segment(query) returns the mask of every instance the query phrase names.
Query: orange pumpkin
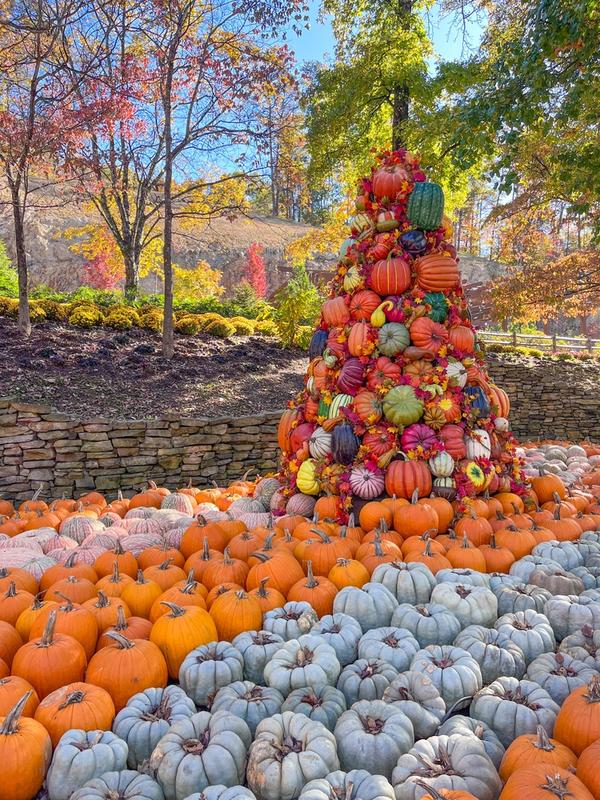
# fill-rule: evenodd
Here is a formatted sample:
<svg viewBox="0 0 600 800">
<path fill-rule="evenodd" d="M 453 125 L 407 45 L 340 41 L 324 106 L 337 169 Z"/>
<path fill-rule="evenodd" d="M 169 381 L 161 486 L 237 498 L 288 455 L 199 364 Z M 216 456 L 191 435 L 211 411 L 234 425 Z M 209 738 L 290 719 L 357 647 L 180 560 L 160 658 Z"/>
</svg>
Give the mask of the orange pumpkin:
<svg viewBox="0 0 600 800">
<path fill-rule="evenodd" d="M 411 340 L 416 347 L 422 348 L 434 354 L 438 353 L 441 347 L 445 345 L 448 341 L 448 332 L 444 326 L 427 317 L 420 317 L 413 322 L 409 329 Z"/>
<path fill-rule="evenodd" d="M 403 259 L 399 257 L 388 257 L 387 259 L 376 262 L 372 269 L 369 280 L 372 287 L 377 294 L 381 296 L 403 294 L 411 285 L 411 270 L 409 264 Z"/>
<path fill-rule="evenodd" d="M 50 734 L 52 746 L 56 747 L 63 734 L 68 730 L 77 729 L 86 731 L 99 730 L 110 730 L 115 716 L 115 708 L 109 693 L 102 688 L 83 682 L 75 682 L 59 688 L 44 698 L 35 711 L 35 718 Z"/>
<path fill-rule="evenodd" d="M 444 292 L 453 289 L 457 284 L 459 280 L 459 271 L 457 262 L 451 257 L 435 254 L 430 254 L 417 259 L 414 264 L 417 274 L 417 282 L 420 288 L 428 292 Z"/>
</svg>

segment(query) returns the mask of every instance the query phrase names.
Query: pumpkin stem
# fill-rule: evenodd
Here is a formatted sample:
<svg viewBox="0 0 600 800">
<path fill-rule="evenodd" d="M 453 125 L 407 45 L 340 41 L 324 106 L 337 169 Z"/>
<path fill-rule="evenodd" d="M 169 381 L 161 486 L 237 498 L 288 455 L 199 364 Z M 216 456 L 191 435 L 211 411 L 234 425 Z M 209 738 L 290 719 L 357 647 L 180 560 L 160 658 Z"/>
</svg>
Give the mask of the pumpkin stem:
<svg viewBox="0 0 600 800">
<path fill-rule="evenodd" d="M 19 699 L 6 716 L 0 728 L 0 735 L 11 735 L 19 732 L 19 723 L 24 708 L 29 699 L 33 695 L 33 690 L 29 690 Z"/>
<path fill-rule="evenodd" d="M 266 577 L 260 580 L 258 588 L 256 590 L 256 596 L 263 598 L 268 598 L 267 584 L 270 578 Z"/>
<path fill-rule="evenodd" d="M 186 608 L 178 605 L 174 603 L 162 600 L 160 603 L 168 607 L 171 613 L 170 616 L 174 618 L 182 616 L 186 614 Z"/>
<path fill-rule="evenodd" d="M 63 703 L 59 705 L 59 709 L 63 710 L 69 706 L 77 703 L 81 703 L 85 697 L 85 692 L 80 690 L 76 690 L 68 694 Z"/>
<path fill-rule="evenodd" d="M 123 555 L 125 551 L 124 550 L 122 546 L 121 541 L 117 538 L 113 551 L 116 555 Z"/>
<path fill-rule="evenodd" d="M 331 540 L 326 532 L 315 528 L 310 528 L 311 532 L 316 534 L 318 536 L 322 543 L 327 544 L 331 544 Z"/>
<path fill-rule="evenodd" d="M 223 553 L 223 564 L 227 566 L 229 566 L 234 563 L 233 560 L 230 555 L 229 548 L 225 546 Z"/>
<path fill-rule="evenodd" d="M 60 608 L 60 610 L 69 613 L 73 610 L 74 606 L 72 600 L 61 592 L 59 591 L 55 591 L 55 594 L 66 602 Z"/>
<path fill-rule="evenodd" d="M 411 504 L 415 504 L 418 502 L 419 496 L 419 489 L 417 488 L 416 487 L 412 494 L 411 499 Z"/>
<path fill-rule="evenodd" d="M 141 585 L 142 584 L 146 584 L 150 582 L 148 580 L 145 576 L 142 569 L 140 567 L 137 572 L 137 574 L 136 583 Z"/>
<path fill-rule="evenodd" d="M 53 644 L 53 640 L 57 616 L 56 610 L 52 610 L 50 613 L 39 642 L 39 646 L 44 648 L 49 647 Z"/>
<path fill-rule="evenodd" d="M 117 619 L 113 627 L 117 631 L 125 630 L 127 627 L 127 621 L 125 617 L 123 605 L 119 605 L 117 608 Z"/>
<path fill-rule="evenodd" d="M 556 748 L 552 744 L 545 729 L 541 725 L 537 725 L 537 739 L 534 743 L 534 748 L 550 752 Z"/>
<path fill-rule="evenodd" d="M 75 559 L 76 555 L 74 550 L 73 552 L 69 554 L 65 560 L 64 565 L 65 567 L 70 568 L 74 566 L 76 566 Z"/>
<path fill-rule="evenodd" d="M 35 595 L 32 605 L 30 607 L 31 610 L 38 610 L 43 608 L 45 601 L 41 600 L 45 592 L 40 592 Z"/>
<path fill-rule="evenodd" d="M 336 563 L 338 566 L 346 568 L 350 564 L 350 560 L 345 558 L 336 558 Z"/>
<path fill-rule="evenodd" d="M 307 563 L 307 579 L 305 587 L 309 589 L 313 589 L 319 586 L 319 582 L 315 578 L 313 572 L 313 567 L 312 562 L 310 559 Z"/>
<path fill-rule="evenodd" d="M 210 551 L 209 541 L 207 537 L 204 537 L 203 544 L 201 559 L 206 561 L 211 560 Z"/>
<path fill-rule="evenodd" d="M 134 647 L 135 643 L 131 640 L 114 630 L 106 631 L 104 635 L 112 639 L 119 645 L 119 649 L 130 649 Z"/>
<path fill-rule="evenodd" d="M 242 589 L 235 591 L 235 595 L 238 600 L 244 600 L 248 598 L 248 594 Z"/>
<path fill-rule="evenodd" d="M 196 581 L 193 569 L 191 569 L 188 574 L 186 584 L 182 588 L 183 593 L 192 593 L 197 588 L 198 582 Z"/>
<path fill-rule="evenodd" d="M 490 536 L 490 541 L 489 545 L 491 549 L 498 549 L 498 544 L 497 546 L 495 532 L 492 532 Z"/>
<path fill-rule="evenodd" d="M 270 534 L 265 537 L 265 539 L 263 545 L 264 546 L 260 549 L 263 551 L 268 551 L 273 549 L 274 534 Z"/>
<path fill-rule="evenodd" d="M 7 598 L 10 598 L 15 597 L 17 593 L 15 581 L 11 581 L 7 590 L 4 596 Z"/>
<path fill-rule="evenodd" d="M 118 584 L 121 580 L 120 576 L 119 563 L 117 559 L 113 563 L 113 567 L 110 582 Z"/>
<path fill-rule="evenodd" d="M 471 548 L 471 544 L 466 534 L 467 533 L 463 534 L 463 540 L 461 544 L 461 549 L 469 549 Z"/>
<path fill-rule="evenodd" d="M 431 798 L 431 800 L 446 800 L 446 797 L 439 792 L 432 786 L 422 780 L 419 779 L 414 781 L 414 784 L 425 791 L 427 797 Z"/>
<path fill-rule="evenodd" d="M 100 589 L 98 592 L 98 599 L 94 606 L 98 608 L 103 608 L 107 607 L 111 605 L 110 601 L 108 597 L 104 591 Z"/>
<path fill-rule="evenodd" d="M 582 695 L 588 703 L 593 703 L 600 702 L 600 675 L 594 675 L 590 681 L 587 687 L 587 692 Z"/>
<path fill-rule="evenodd" d="M 259 562 L 264 563 L 270 560 L 271 556 L 266 553 L 257 551 L 251 554 L 251 558 L 256 558 Z"/>
<path fill-rule="evenodd" d="M 546 790 L 557 797 L 560 800 L 566 800 L 567 797 L 574 797 L 573 793 L 568 788 L 568 778 L 562 778 L 558 773 L 553 776 L 551 775 L 546 775 L 546 783 L 539 785 L 541 789 Z"/>
<path fill-rule="evenodd" d="M 162 571 L 167 571 L 170 567 L 173 561 L 173 557 L 169 557 L 159 565 L 158 569 Z"/>
</svg>

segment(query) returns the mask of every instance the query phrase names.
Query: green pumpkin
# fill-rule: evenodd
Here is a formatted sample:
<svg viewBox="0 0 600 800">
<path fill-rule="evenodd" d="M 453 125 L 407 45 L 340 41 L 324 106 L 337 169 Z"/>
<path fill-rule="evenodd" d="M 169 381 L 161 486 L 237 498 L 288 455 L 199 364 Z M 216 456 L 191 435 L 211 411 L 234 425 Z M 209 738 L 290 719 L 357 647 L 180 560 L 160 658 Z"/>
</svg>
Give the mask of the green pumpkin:
<svg viewBox="0 0 600 800">
<path fill-rule="evenodd" d="M 410 335 L 407 328 L 402 323 L 385 323 L 379 330 L 378 341 L 377 347 L 380 353 L 387 356 L 394 356 L 395 354 L 403 352 L 410 343 Z"/>
<path fill-rule="evenodd" d="M 444 197 L 442 188 L 438 184 L 431 182 L 416 182 L 409 197 L 407 211 L 408 220 L 413 227 L 425 230 L 434 230 L 440 227 L 444 208 Z"/>
<path fill-rule="evenodd" d="M 384 398 L 383 403 L 383 408 L 386 419 L 395 425 L 400 427 L 409 425 L 416 422 L 421 418 L 424 409 L 422 401 L 416 396 L 415 391 L 412 386 L 406 385 L 393 387 Z"/>
<path fill-rule="evenodd" d="M 425 303 L 431 306 L 431 310 L 428 315 L 433 320 L 438 323 L 442 323 L 446 320 L 448 312 L 448 303 L 443 293 L 439 292 L 430 292 L 425 295 L 424 300 Z"/>
</svg>

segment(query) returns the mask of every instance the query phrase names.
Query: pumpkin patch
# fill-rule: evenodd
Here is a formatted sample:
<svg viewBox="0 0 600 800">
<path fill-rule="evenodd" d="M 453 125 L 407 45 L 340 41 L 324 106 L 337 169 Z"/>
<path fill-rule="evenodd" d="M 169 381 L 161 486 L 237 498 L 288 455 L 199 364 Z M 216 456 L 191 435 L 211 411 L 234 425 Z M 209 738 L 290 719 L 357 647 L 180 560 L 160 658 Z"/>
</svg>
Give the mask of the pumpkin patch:
<svg viewBox="0 0 600 800">
<path fill-rule="evenodd" d="M 135 496 L 111 498 L 95 490 L 76 498 L 45 498 L 41 490 L 21 503 L 1 500 L 0 565 L 0 757 L 4 769 L 0 800 L 240 800 L 441 800 L 598 799 L 600 736 L 600 457 L 595 449 L 554 443 L 519 447 L 509 432 L 510 398 L 489 380 L 463 295 L 439 185 L 425 181 L 416 159 L 400 151 L 382 158 L 370 177 L 311 346 L 306 388 L 282 415 L 277 434 L 282 469 L 277 476 L 242 478 L 226 486 L 166 488 L 150 481 Z"/>
</svg>

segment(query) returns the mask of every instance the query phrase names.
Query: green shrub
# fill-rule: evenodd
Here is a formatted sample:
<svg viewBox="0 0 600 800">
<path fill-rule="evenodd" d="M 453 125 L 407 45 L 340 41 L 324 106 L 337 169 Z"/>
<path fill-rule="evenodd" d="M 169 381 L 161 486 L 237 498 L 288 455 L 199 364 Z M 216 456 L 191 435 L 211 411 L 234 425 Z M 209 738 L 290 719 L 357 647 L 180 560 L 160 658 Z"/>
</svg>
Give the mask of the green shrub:
<svg viewBox="0 0 600 800">
<path fill-rule="evenodd" d="M 295 343 L 299 348 L 304 350 L 308 350 L 312 336 L 314 332 L 314 328 L 311 326 L 299 326 L 295 339 Z"/>
<path fill-rule="evenodd" d="M 228 338 L 234 335 L 236 331 L 235 327 L 229 321 L 225 319 L 221 321 L 213 321 L 206 327 L 205 332 L 213 336 L 221 338 Z"/>
<path fill-rule="evenodd" d="M 42 299 L 36 301 L 38 307 L 43 309 L 48 320 L 57 321 L 61 321 L 65 320 L 70 312 L 70 308 L 68 304 L 60 303 L 50 299 Z"/>
<path fill-rule="evenodd" d="M 266 336 L 277 336 L 277 325 L 271 320 L 262 320 L 256 322 L 254 326 L 254 330 L 255 334 L 260 334 Z"/>
<path fill-rule="evenodd" d="M 123 303 L 124 297 L 123 293 L 115 290 L 106 290 L 96 289 L 86 286 L 81 286 L 76 291 L 71 294 L 70 299 L 76 302 L 81 301 L 87 304 L 93 304 L 104 307 L 119 305 Z"/>
<path fill-rule="evenodd" d="M 184 335 L 197 335 L 202 329 L 202 323 L 198 315 L 194 315 L 190 314 L 179 319 L 175 322 L 174 329 L 177 332 Z"/>
<path fill-rule="evenodd" d="M 108 309 L 105 316 L 104 325 L 121 330 L 127 330 L 134 326 L 139 326 L 140 322 L 140 318 L 137 312 L 132 308 L 121 306 L 113 306 Z"/>
<path fill-rule="evenodd" d="M 103 324 L 104 316 L 100 310 L 96 306 L 88 304 L 82 304 L 76 306 L 71 312 L 68 318 L 70 324 L 85 328 L 90 328 Z"/>
<path fill-rule="evenodd" d="M 234 327 L 235 331 L 235 335 L 250 336 L 254 333 L 254 324 L 248 319 L 243 317 L 237 316 L 238 317 L 233 317 L 228 320 Z"/>
<path fill-rule="evenodd" d="M 18 297 L 18 277 L 17 272 L 12 266 L 9 258 L 7 254 L 4 242 L 0 240 L 0 295 L 7 297 L 14 298 Z"/>
<path fill-rule="evenodd" d="M 139 323 L 142 328 L 158 333 L 162 333 L 163 323 L 163 313 L 158 309 L 155 308 L 140 315 Z"/>
<path fill-rule="evenodd" d="M 30 301 L 29 306 L 29 312 L 30 320 L 32 323 L 43 322 L 47 320 L 47 316 L 43 307 L 39 305 L 39 301 Z"/>
</svg>

